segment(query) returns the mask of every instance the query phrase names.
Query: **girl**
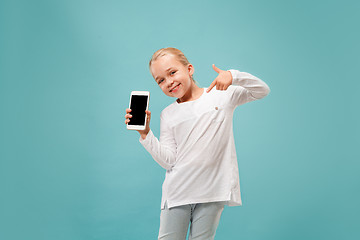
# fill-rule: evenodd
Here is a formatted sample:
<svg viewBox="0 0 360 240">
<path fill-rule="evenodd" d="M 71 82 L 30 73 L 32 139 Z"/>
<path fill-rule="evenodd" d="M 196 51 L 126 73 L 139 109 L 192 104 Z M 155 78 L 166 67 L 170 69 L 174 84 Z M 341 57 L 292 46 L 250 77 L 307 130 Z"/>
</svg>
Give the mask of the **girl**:
<svg viewBox="0 0 360 240">
<path fill-rule="evenodd" d="M 238 166 L 232 129 L 233 113 L 236 107 L 242 104 L 265 97 L 271 91 L 266 83 L 251 74 L 235 70 L 223 71 L 213 65 L 213 69 L 219 74 L 207 89 L 198 87 L 193 78 L 194 68 L 180 50 L 173 48 L 163 48 L 154 53 L 149 64 L 150 72 L 165 95 L 178 99 L 162 111 L 160 118 L 160 141 L 154 136 L 149 126 L 151 112 L 147 110 L 147 125 L 145 130 L 140 131 L 140 142 L 159 165 L 166 169 L 166 174 L 162 189 L 160 224 L 158 239 L 181 240 L 186 239 L 189 223 L 190 223 L 189 239 L 214 239 L 216 231 L 224 205 L 233 206 L 241 205 Z M 131 121 L 131 109 L 126 109 L 125 124 Z"/>
</svg>

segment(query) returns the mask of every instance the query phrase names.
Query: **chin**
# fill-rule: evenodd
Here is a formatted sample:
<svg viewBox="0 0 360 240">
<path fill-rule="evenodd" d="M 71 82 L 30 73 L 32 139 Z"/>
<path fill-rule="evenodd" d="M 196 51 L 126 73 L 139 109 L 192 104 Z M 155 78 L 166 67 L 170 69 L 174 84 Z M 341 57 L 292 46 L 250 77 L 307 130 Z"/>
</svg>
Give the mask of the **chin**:
<svg viewBox="0 0 360 240">
<path fill-rule="evenodd" d="M 180 99 L 183 98 L 183 97 L 185 94 L 181 92 L 176 92 L 178 93 L 173 94 L 173 96 Z"/>
<path fill-rule="evenodd" d="M 174 93 L 172 92 L 168 92 L 168 94 L 167 95 L 172 97 L 176 97 L 179 98 L 181 94 L 180 91 L 178 91 Z"/>
</svg>

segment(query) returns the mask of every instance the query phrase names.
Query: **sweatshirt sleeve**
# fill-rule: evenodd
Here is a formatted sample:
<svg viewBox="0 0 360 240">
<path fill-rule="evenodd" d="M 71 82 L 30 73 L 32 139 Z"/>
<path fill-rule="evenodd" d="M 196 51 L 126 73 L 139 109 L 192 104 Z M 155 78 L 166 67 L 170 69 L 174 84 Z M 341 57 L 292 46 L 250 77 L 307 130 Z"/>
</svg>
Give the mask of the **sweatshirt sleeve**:
<svg viewBox="0 0 360 240">
<path fill-rule="evenodd" d="M 241 71 L 230 69 L 233 78 L 232 85 L 236 87 L 233 88 L 233 93 L 231 97 L 231 101 L 237 106 L 256 100 L 260 99 L 268 95 L 270 91 L 269 86 L 264 82 L 258 78 L 248 73 L 244 72 L 239 72 Z"/>
<path fill-rule="evenodd" d="M 153 158 L 159 165 L 169 171 L 174 165 L 176 161 L 176 143 L 173 135 L 171 130 L 166 123 L 163 118 L 163 114 L 161 114 L 160 131 L 160 141 L 156 138 L 151 130 L 150 130 L 145 139 L 140 138 L 139 140 L 146 150 L 150 153 Z"/>
</svg>

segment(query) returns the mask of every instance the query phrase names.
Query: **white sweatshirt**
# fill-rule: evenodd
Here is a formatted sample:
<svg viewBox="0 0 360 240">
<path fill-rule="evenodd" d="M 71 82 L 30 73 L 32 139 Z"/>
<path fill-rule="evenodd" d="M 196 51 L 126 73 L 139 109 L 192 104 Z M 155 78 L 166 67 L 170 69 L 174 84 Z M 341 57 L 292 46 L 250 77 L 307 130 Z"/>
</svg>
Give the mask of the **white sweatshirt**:
<svg viewBox="0 0 360 240">
<path fill-rule="evenodd" d="M 197 100 L 180 103 L 174 102 L 164 109 L 161 114 L 160 133 L 160 141 L 154 136 L 151 129 L 145 139 L 140 138 L 140 142 L 151 155 L 158 164 L 167 170 L 162 189 L 162 195 L 161 208 L 164 209 L 166 201 L 169 208 L 187 204 L 221 201 L 226 201 L 227 205 L 232 206 L 241 205 L 239 177 L 237 160 L 233 134 L 233 113 L 236 107 L 242 104 L 265 97 L 271 91 L 266 83 L 251 74 L 230 69 L 233 79 L 232 85 L 225 91 L 216 90 L 216 86 L 208 93 L 204 92 Z"/>
</svg>

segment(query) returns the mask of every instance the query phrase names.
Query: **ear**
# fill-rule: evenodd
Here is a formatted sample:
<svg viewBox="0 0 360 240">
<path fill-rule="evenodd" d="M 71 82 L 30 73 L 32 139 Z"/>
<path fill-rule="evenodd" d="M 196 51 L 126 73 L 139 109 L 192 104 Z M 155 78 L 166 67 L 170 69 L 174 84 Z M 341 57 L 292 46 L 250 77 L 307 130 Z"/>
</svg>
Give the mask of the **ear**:
<svg viewBox="0 0 360 240">
<path fill-rule="evenodd" d="M 194 74 L 194 68 L 192 64 L 189 64 L 188 67 L 188 71 L 191 76 Z"/>
</svg>

